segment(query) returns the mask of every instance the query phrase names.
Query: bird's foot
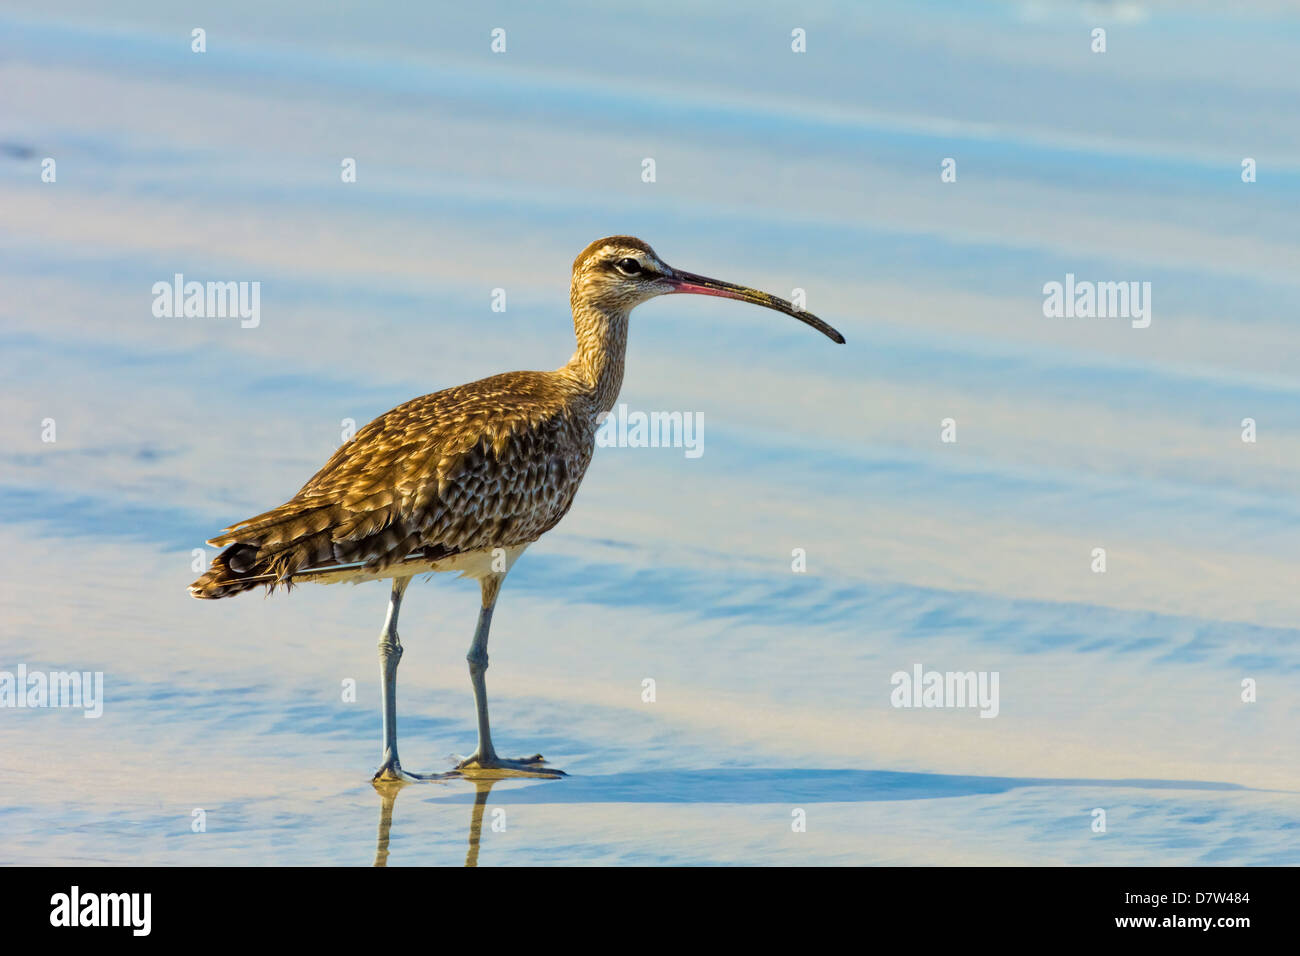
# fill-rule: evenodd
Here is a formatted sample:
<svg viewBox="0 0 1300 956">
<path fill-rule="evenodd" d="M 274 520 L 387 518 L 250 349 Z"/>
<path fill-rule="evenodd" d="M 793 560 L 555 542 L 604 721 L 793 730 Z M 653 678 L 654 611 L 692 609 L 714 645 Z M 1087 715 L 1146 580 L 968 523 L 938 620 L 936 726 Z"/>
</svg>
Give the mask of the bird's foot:
<svg viewBox="0 0 1300 956">
<path fill-rule="evenodd" d="M 410 783 L 425 780 L 434 779 L 434 775 L 424 775 L 412 773 L 403 770 L 397 757 L 393 756 L 386 759 L 376 771 L 371 781 L 377 784 L 396 783 Z"/>
<path fill-rule="evenodd" d="M 495 753 L 483 755 L 476 751 L 473 755 L 461 759 L 456 765 L 454 773 L 471 778 L 483 778 L 525 776 L 548 778 L 558 778 L 566 775 L 562 770 L 545 766 L 546 762 L 540 753 L 516 759 L 499 758 Z"/>
</svg>

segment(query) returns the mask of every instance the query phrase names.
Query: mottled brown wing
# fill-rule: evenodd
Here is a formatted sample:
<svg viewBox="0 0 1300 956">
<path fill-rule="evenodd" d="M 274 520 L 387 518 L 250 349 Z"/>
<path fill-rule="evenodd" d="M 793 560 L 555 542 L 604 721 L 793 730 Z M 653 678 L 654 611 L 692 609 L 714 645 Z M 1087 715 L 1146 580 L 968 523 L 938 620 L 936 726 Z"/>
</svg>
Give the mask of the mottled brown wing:
<svg viewBox="0 0 1300 956">
<path fill-rule="evenodd" d="M 592 453 L 589 426 L 574 417 L 559 386 L 545 373 L 520 372 L 501 375 L 419 398 L 398 407 L 365 426 L 285 505 L 228 528 L 209 543 L 230 548 L 226 562 L 234 575 L 269 573 L 280 580 L 299 570 L 358 563 L 379 569 L 420 551 L 432 558 L 468 551 L 531 542 L 559 521 L 568 508 Z"/>
</svg>

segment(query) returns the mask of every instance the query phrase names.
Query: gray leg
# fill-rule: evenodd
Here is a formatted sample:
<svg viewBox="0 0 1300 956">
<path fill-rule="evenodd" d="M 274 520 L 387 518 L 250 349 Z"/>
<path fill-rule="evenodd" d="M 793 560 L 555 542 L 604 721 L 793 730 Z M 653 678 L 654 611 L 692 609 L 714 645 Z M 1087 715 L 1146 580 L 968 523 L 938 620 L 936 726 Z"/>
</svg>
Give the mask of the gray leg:
<svg viewBox="0 0 1300 956">
<path fill-rule="evenodd" d="M 414 775 L 402 772 L 397 747 L 396 714 L 396 679 L 398 666 L 403 652 L 397 630 L 397 623 L 402 599 L 411 577 L 394 578 L 386 621 L 378 643 L 381 677 L 382 723 L 382 742 L 383 752 L 381 765 L 374 775 L 374 780 L 406 780 L 417 779 Z"/>
<path fill-rule="evenodd" d="M 467 658 L 475 700 L 478 728 L 478 746 L 471 756 L 460 761 L 456 770 L 470 773 L 488 771 L 506 775 L 563 776 L 563 771 L 544 767 L 545 759 L 539 754 L 514 760 L 503 759 L 496 754 L 491 738 L 485 677 L 488 664 L 487 644 L 494 608 L 505 574 L 501 573 L 481 578 L 482 602 L 477 628 Z"/>
<path fill-rule="evenodd" d="M 497 757 L 491 739 L 489 715 L 485 681 L 485 675 L 489 662 L 487 646 L 490 627 L 495 601 L 491 604 L 485 604 L 481 609 L 473 641 L 467 656 L 467 660 L 474 693 L 477 717 L 478 745 L 475 753 L 482 757 L 493 759 Z"/>
</svg>

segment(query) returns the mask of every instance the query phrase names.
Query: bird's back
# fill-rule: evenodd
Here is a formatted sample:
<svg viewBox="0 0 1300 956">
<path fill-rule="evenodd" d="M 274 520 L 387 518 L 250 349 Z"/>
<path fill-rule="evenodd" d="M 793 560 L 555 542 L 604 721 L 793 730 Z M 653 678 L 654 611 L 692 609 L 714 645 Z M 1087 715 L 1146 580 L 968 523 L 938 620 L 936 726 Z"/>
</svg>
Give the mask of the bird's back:
<svg viewBox="0 0 1300 956">
<path fill-rule="evenodd" d="M 361 428 L 286 504 L 228 528 L 208 543 L 226 548 L 190 589 L 195 598 L 220 598 L 261 585 L 287 584 L 296 572 L 359 564 L 376 571 L 418 553 L 430 559 L 531 542 L 555 525 L 567 511 L 592 455 L 595 424 L 588 401 L 567 377 L 555 372 L 512 372 L 434 393 L 402 404 Z"/>
</svg>

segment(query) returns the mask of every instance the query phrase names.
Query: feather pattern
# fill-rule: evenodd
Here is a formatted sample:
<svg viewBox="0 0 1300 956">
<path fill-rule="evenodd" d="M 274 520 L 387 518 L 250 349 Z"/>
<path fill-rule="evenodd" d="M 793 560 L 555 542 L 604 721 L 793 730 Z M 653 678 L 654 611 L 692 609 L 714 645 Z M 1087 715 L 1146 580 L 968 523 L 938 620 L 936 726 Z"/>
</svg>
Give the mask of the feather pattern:
<svg viewBox="0 0 1300 956">
<path fill-rule="evenodd" d="M 286 504 L 229 527 L 208 542 L 225 549 L 190 590 L 198 597 L 222 597 L 260 585 L 288 584 L 294 573 L 356 563 L 378 571 L 423 550 L 429 558 L 530 543 L 554 526 L 569 509 L 593 452 L 596 422 L 587 390 L 580 381 L 559 373 L 514 372 L 430 394 L 401 405 L 361 428 Z"/>
</svg>

